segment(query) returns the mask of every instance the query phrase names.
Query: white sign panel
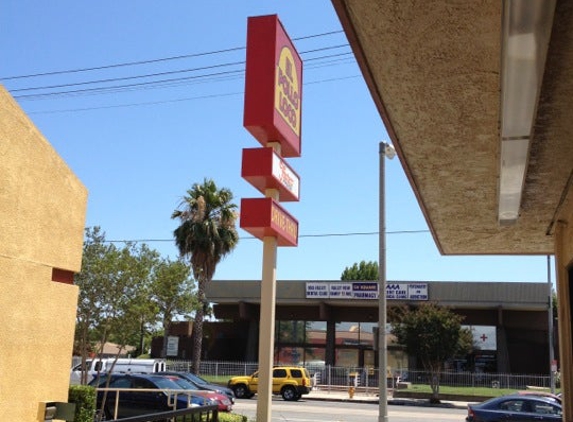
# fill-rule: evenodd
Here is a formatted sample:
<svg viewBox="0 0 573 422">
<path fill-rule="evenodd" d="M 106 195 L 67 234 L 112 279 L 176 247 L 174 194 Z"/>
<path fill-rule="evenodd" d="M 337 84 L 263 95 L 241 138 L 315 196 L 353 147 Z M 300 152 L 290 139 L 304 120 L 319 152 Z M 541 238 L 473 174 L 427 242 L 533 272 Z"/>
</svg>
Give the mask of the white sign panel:
<svg viewBox="0 0 573 422">
<path fill-rule="evenodd" d="M 167 338 L 166 355 L 169 356 L 177 356 L 178 354 L 178 349 L 179 337 L 175 336 L 168 336 Z"/>
<path fill-rule="evenodd" d="M 480 350 L 497 350 L 496 333 L 496 327 L 492 326 L 471 326 L 474 341 L 474 345 Z"/>
<path fill-rule="evenodd" d="M 284 161 L 282 161 L 276 153 L 273 154 L 272 171 L 272 175 L 288 190 L 298 199 L 299 197 L 299 184 L 300 184 L 298 176 L 294 173 Z"/>
<path fill-rule="evenodd" d="M 388 283 L 386 290 L 386 300 L 408 300 L 408 285 L 405 283 Z"/>
<path fill-rule="evenodd" d="M 428 287 L 426 283 L 408 283 L 408 300 L 428 300 Z"/>
<path fill-rule="evenodd" d="M 306 298 L 330 298 L 329 291 L 329 283 L 314 282 L 306 283 Z"/>
<path fill-rule="evenodd" d="M 321 299 L 373 299 L 378 299 L 378 281 L 357 281 L 355 282 L 306 282 L 306 298 L 310 299 L 314 298 Z M 386 291 L 386 300 L 417 300 L 421 301 L 425 300 L 429 300 L 428 287 L 427 283 L 388 283 Z"/>
<path fill-rule="evenodd" d="M 329 298 L 353 298 L 353 292 L 352 283 L 329 283 Z"/>
</svg>

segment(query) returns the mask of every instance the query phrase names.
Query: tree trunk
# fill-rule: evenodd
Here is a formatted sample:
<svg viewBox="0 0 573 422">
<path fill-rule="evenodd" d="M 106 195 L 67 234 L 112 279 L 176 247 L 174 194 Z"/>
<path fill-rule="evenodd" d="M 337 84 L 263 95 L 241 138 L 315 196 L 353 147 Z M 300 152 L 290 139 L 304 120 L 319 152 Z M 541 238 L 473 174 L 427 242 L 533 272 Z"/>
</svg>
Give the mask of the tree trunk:
<svg viewBox="0 0 573 422">
<path fill-rule="evenodd" d="M 202 308 L 196 312 L 193 329 L 193 357 L 192 368 L 192 372 L 199 375 L 199 371 L 201 359 L 202 344 L 203 334 L 203 325 L 204 317 L 203 306 Z"/>
<path fill-rule="evenodd" d="M 430 371 L 430 384 L 432 392 L 432 397 L 431 395 L 430 402 L 433 403 L 440 403 L 439 394 L 439 372 Z"/>
<path fill-rule="evenodd" d="M 193 358 L 192 369 L 194 373 L 199 375 L 200 364 L 202 353 L 203 327 L 204 318 L 206 306 L 205 289 L 205 280 L 199 280 L 198 293 L 197 291 L 198 300 L 200 305 L 195 316 L 193 330 Z"/>
</svg>

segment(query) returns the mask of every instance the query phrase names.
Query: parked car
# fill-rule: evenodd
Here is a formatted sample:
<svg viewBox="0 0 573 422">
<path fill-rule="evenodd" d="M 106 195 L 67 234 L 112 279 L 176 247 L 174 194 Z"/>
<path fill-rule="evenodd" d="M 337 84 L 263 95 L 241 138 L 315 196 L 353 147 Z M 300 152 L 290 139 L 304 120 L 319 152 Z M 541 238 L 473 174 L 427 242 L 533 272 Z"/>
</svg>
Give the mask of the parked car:
<svg viewBox="0 0 573 422">
<path fill-rule="evenodd" d="M 233 403 L 230 400 L 226 395 L 212 390 L 206 389 L 201 389 L 197 387 L 197 385 L 178 375 L 167 375 L 162 373 L 157 375 L 168 377 L 167 378 L 172 380 L 185 389 L 193 391 L 193 395 L 214 401 L 218 404 L 218 410 L 225 412 L 231 412 Z"/>
<path fill-rule="evenodd" d="M 538 395 L 528 394 L 512 394 L 490 399 L 478 404 L 468 404 L 468 415 L 465 420 L 468 422 L 491 422 L 504 420 L 505 421 L 562 421 L 562 408 L 559 402 L 555 398 Z"/>
<path fill-rule="evenodd" d="M 559 403 L 561 404 L 562 400 L 561 399 L 561 393 L 557 394 L 549 393 L 551 392 L 532 390 L 521 390 L 516 393 L 522 395 L 529 395 L 538 396 L 549 397 L 554 399 Z"/>
<path fill-rule="evenodd" d="M 281 366 L 273 368 L 272 377 L 272 393 L 276 395 L 281 395 L 285 401 L 296 401 L 300 399 L 302 395 L 310 393 L 312 386 L 309 374 L 306 368 L 302 367 Z M 257 392 L 258 384 L 258 371 L 250 376 L 244 376 L 232 377 L 229 381 L 227 386 L 234 391 L 236 398 L 250 398 Z"/>
<path fill-rule="evenodd" d="M 218 404 L 213 400 L 195 395 L 167 377 L 154 374 L 105 374 L 99 378 L 93 379 L 90 385 L 97 388 L 97 410 L 107 419 L 122 418 L 178 409 L 194 406 L 211 405 Z M 101 390 L 106 387 L 117 389 L 153 389 L 158 391 L 127 391 Z M 116 416 L 114 413 L 116 396 L 118 401 L 118 410 Z M 109 385 L 106 384 L 109 376 Z"/>
<path fill-rule="evenodd" d="M 85 363 L 85 368 L 87 383 L 91 382 L 98 374 L 111 372 L 116 373 L 153 373 L 166 370 L 166 363 L 164 359 L 158 359 L 114 358 L 103 358 L 101 359 L 88 359 Z M 80 384 L 82 373 L 82 364 L 80 363 L 73 367 L 70 374 L 70 384 Z"/>
<path fill-rule="evenodd" d="M 235 396 L 233 390 L 227 387 L 216 384 L 210 383 L 206 380 L 195 374 L 190 372 L 176 371 L 163 371 L 162 374 L 175 375 L 185 379 L 195 385 L 197 389 L 202 390 L 211 390 L 227 396 L 233 404 L 235 400 Z"/>
</svg>

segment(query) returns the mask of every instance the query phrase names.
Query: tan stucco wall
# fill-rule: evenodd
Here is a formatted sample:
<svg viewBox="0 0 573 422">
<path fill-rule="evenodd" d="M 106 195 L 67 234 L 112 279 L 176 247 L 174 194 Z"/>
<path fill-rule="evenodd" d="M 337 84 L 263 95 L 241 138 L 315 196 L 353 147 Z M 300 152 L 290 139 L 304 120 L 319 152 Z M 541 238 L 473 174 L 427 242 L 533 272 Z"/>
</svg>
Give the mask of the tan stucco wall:
<svg viewBox="0 0 573 422">
<path fill-rule="evenodd" d="M 0 88 L 0 292 L 0 410 L 3 420 L 18 421 L 40 421 L 39 410 L 43 401 L 67 401 L 78 291 L 76 286 L 52 281 L 52 268 L 75 272 L 80 271 L 87 196 L 87 190 L 58 155 L 3 87 Z"/>
</svg>

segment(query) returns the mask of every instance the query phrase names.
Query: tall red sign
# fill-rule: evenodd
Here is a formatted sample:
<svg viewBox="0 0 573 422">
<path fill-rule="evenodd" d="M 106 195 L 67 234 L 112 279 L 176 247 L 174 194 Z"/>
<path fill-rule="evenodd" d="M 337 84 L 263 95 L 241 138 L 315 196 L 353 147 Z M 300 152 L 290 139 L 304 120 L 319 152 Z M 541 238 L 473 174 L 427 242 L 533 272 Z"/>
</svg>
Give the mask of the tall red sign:
<svg viewBox="0 0 573 422">
<path fill-rule="evenodd" d="M 248 18 L 246 76 L 244 114 L 244 127 L 265 147 L 269 141 L 280 141 L 283 157 L 300 157 L 301 150 L 302 70 L 302 61 L 276 15 Z"/>
<path fill-rule="evenodd" d="M 277 238 L 277 246 L 296 246 L 298 242 L 298 222 L 278 204 L 278 201 L 299 201 L 299 178 L 295 171 L 284 161 L 283 157 L 299 157 L 301 152 L 302 66 L 302 61 L 276 15 L 248 18 L 244 121 L 244 126 L 264 148 L 243 149 L 242 176 L 260 191 L 266 194 L 270 188 L 277 192 L 276 197 L 242 199 L 241 204 L 240 227 L 260 239 L 269 236 Z M 280 148 L 269 148 L 276 143 L 280 144 Z"/>
</svg>

